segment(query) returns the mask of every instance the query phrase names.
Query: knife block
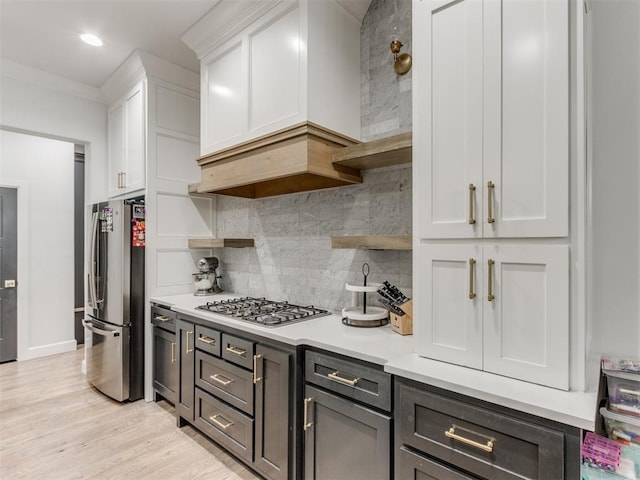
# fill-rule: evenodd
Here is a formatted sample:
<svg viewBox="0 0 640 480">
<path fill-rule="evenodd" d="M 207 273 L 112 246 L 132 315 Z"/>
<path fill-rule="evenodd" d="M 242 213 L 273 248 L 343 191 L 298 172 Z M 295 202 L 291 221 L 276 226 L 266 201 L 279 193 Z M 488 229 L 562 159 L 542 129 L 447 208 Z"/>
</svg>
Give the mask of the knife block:
<svg viewBox="0 0 640 480">
<path fill-rule="evenodd" d="M 413 335 L 413 300 L 408 301 L 398 307 L 406 314 L 401 316 L 390 311 L 390 319 L 391 329 L 395 332 L 401 335 Z"/>
</svg>

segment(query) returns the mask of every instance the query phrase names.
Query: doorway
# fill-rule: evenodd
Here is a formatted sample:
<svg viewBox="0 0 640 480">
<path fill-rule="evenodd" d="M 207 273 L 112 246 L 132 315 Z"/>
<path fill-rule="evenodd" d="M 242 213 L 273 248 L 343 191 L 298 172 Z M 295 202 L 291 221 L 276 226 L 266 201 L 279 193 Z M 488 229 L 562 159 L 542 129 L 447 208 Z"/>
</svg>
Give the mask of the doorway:
<svg viewBox="0 0 640 480">
<path fill-rule="evenodd" d="M 12 361 L 17 359 L 17 233 L 17 189 L 1 187 L 0 192 L 0 362 Z"/>
<path fill-rule="evenodd" d="M 84 206 L 85 188 L 85 163 L 84 146 L 76 144 L 74 151 L 74 306 L 74 334 L 77 345 L 84 345 L 84 328 L 81 323 L 84 316 L 84 225 L 85 208 Z"/>
</svg>

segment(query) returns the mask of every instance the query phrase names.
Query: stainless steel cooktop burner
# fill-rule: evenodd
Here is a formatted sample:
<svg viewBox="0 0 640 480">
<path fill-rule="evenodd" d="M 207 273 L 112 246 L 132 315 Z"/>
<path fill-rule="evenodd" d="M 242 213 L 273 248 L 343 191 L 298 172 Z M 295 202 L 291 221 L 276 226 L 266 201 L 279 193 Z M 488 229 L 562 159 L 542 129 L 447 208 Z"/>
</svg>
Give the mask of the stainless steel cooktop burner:
<svg viewBox="0 0 640 480">
<path fill-rule="evenodd" d="M 317 308 L 313 306 L 303 306 L 291 304 L 287 302 L 279 302 L 267 300 L 265 298 L 243 297 L 231 299 L 209 302 L 196 308 L 228 317 L 259 324 L 268 327 L 274 327 L 314 318 L 322 316 L 329 315 L 329 311 Z"/>
</svg>

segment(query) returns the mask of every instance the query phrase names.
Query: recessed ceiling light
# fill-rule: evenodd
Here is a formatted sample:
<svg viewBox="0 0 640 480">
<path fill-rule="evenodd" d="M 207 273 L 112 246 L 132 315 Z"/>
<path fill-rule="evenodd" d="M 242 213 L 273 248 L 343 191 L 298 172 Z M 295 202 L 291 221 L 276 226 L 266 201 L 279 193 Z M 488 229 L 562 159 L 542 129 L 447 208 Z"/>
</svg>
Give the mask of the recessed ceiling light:
<svg viewBox="0 0 640 480">
<path fill-rule="evenodd" d="M 102 46 L 103 44 L 102 40 L 98 37 L 95 35 L 87 33 L 85 33 L 80 35 L 80 38 L 86 43 L 93 46 Z"/>
</svg>

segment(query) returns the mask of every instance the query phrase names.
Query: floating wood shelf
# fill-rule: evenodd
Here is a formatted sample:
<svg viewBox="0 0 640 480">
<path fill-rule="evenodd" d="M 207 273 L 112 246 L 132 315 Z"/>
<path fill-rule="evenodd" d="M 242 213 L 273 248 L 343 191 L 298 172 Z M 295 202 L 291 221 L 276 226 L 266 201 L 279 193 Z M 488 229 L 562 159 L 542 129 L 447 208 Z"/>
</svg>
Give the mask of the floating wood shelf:
<svg viewBox="0 0 640 480">
<path fill-rule="evenodd" d="M 367 235 L 365 236 L 331 236 L 331 246 L 335 249 L 368 249 L 391 250 L 412 250 L 412 235 Z"/>
<path fill-rule="evenodd" d="M 239 248 L 254 247 L 254 239 L 219 238 L 195 238 L 188 240 L 188 247 L 191 248 L 226 248 L 224 247 Z"/>
<path fill-rule="evenodd" d="M 412 133 L 408 132 L 377 140 L 346 147 L 336 150 L 333 154 L 333 164 L 336 165 L 362 170 L 376 168 L 407 163 L 412 162 Z"/>
</svg>

